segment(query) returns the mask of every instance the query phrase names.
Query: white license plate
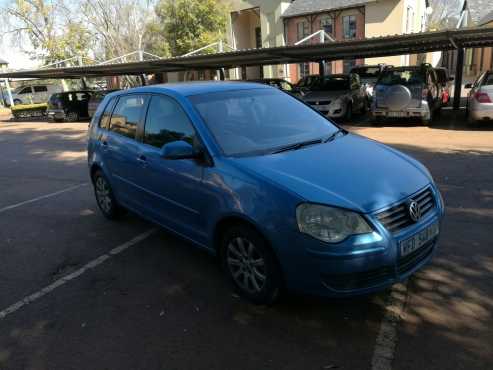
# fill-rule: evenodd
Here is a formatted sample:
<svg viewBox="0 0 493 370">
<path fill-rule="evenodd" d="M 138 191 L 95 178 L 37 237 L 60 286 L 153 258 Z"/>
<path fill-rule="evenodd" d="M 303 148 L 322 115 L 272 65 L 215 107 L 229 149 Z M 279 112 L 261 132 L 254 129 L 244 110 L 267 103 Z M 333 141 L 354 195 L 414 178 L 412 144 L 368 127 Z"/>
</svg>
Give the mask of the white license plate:
<svg viewBox="0 0 493 370">
<path fill-rule="evenodd" d="M 404 112 L 388 112 L 387 115 L 389 117 L 398 117 L 396 118 L 403 117 L 407 117 L 407 114 Z"/>
<path fill-rule="evenodd" d="M 412 237 L 400 242 L 401 258 L 415 251 L 436 237 L 439 233 L 439 226 L 438 221 L 430 226 L 416 234 Z"/>
</svg>

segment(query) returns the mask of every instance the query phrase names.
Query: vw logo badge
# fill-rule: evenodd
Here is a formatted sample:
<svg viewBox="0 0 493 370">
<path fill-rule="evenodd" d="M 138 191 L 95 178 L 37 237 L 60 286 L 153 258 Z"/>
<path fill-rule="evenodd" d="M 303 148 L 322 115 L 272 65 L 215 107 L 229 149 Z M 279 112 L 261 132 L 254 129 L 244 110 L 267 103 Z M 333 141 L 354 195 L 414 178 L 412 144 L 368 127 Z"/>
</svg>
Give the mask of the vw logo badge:
<svg viewBox="0 0 493 370">
<path fill-rule="evenodd" d="M 408 211 L 409 215 L 411 219 L 413 222 L 417 222 L 421 217 L 421 210 L 420 206 L 416 201 L 412 200 L 409 202 Z"/>
</svg>

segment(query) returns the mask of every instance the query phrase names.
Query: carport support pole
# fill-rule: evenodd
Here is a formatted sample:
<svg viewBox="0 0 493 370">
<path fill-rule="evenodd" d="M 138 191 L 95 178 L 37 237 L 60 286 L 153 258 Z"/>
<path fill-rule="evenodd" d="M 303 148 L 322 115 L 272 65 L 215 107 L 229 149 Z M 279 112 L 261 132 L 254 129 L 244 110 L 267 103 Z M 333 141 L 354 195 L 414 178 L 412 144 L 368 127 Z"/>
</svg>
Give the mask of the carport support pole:
<svg viewBox="0 0 493 370">
<path fill-rule="evenodd" d="M 15 106 L 11 92 L 11 88 L 8 79 L 4 79 L 8 97 L 10 102 L 11 107 Z"/>
<path fill-rule="evenodd" d="M 324 76 L 325 72 L 325 61 L 320 61 L 319 64 L 319 74 L 322 78 Z"/>
<path fill-rule="evenodd" d="M 464 48 L 457 48 L 457 59 L 455 79 L 454 97 L 453 106 L 453 110 L 459 110 L 460 106 L 462 86 L 463 75 L 464 61 Z"/>
</svg>

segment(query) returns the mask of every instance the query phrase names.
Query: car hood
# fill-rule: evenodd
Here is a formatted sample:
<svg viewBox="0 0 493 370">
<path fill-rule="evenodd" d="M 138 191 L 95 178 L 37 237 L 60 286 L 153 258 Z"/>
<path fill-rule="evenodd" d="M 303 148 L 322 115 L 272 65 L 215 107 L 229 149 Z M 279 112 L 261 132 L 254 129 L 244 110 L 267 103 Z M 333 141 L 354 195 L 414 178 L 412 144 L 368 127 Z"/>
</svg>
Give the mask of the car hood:
<svg viewBox="0 0 493 370">
<path fill-rule="evenodd" d="M 310 101 L 324 99 L 329 99 L 331 100 L 336 99 L 343 96 L 347 94 L 349 92 L 346 90 L 341 90 L 337 91 L 313 91 L 305 94 L 303 98 L 305 100 Z"/>
<path fill-rule="evenodd" d="M 426 168 L 417 161 L 398 151 L 377 142 L 352 134 L 347 134 L 327 143 L 315 145 L 297 150 L 269 155 L 233 159 L 236 164 L 254 175 L 296 194 L 306 201 L 351 209 L 366 213 L 375 211 L 407 197 L 429 184 L 432 180 Z"/>
</svg>

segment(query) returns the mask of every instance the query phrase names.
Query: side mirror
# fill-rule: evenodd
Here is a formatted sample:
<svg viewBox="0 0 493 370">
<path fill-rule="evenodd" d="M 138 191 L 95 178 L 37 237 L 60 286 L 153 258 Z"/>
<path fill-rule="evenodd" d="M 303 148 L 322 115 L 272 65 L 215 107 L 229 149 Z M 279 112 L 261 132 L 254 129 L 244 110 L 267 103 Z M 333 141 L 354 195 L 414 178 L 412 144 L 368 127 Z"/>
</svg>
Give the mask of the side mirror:
<svg viewBox="0 0 493 370">
<path fill-rule="evenodd" d="M 161 157 L 167 159 L 171 160 L 186 159 L 192 159 L 200 157 L 201 153 L 195 150 L 192 145 L 184 141 L 176 141 L 165 144 L 161 149 Z"/>
<path fill-rule="evenodd" d="M 467 89 L 471 89 L 473 87 L 471 83 L 469 83 L 465 85 L 466 90 Z"/>
</svg>

